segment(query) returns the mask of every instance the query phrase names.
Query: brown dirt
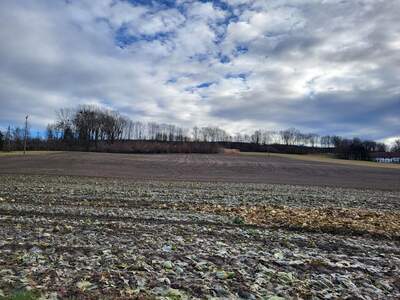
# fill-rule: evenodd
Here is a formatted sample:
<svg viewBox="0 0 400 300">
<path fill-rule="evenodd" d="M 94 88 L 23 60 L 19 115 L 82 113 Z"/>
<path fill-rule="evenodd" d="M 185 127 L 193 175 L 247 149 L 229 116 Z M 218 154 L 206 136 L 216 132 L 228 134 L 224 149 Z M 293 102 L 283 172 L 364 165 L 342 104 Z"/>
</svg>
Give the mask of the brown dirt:
<svg viewBox="0 0 400 300">
<path fill-rule="evenodd" d="M 322 162 L 304 161 L 299 161 L 282 157 L 264 156 L 237 156 L 217 154 L 173 154 L 151 155 L 123 154 L 65 152 L 31 156 L 18 156 L 0 157 L 0 174 L 38 174 L 116 177 L 137 180 L 169 180 L 233 182 L 270 183 L 344 187 L 349 188 L 363 188 L 383 190 L 400 190 L 400 170 L 390 169 L 371 168 L 359 166 L 336 165 Z"/>
<path fill-rule="evenodd" d="M 285 299 L 368 299 L 399 299 L 400 223 L 400 191 L 366 190 L 312 186 L 240 183 L 168 181 L 134 181 L 133 179 L 42 175 L 0 175 L 0 290 L 8 297 L 16 290 L 31 289 L 47 298 L 56 296 L 62 299 L 134 299 L 145 293 L 143 299 L 159 298 L 178 293 L 183 297 L 205 299 L 218 296 L 222 287 L 227 299 L 260 299 L 279 296 Z M 98 158 L 105 157 L 115 163 L 121 172 L 139 163 L 166 164 L 166 158 L 174 164 L 176 173 L 183 170 L 188 174 L 185 166 L 197 159 L 208 165 L 212 176 L 228 163 L 245 165 L 246 161 L 234 161 L 232 156 L 121 156 L 71 153 L 60 157 L 47 157 L 52 163 L 39 166 L 35 158 L 36 171 L 45 172 L 49 165 L 64 172 L 98 170 L 109 171 Z M 4 160 L 0 163 L 15 164 L 20 161 Z M 167 176 L 158 167 L 159 176 Z M 77 168 L 80 164 L 93 169 Z M 19 162 L 25 168 L 30 162 Z"/>
<path fill-rule="evenodd" d="M 239 149 L 223 149 L 223 154 L 226 155 L 239 155 L 241 153 Z"/>
</svg>

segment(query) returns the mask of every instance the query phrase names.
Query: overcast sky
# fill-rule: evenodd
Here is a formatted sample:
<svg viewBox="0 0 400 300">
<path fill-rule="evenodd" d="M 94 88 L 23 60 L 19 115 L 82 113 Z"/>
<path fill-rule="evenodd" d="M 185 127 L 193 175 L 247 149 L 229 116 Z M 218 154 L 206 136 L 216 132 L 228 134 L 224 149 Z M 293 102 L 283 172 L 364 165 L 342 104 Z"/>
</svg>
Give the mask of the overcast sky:
<svg viewBox="0 0 400 300">
<path fill-rule="evenodd" d="M 32 128 L 40 130 L 54 120 L 56 108 L 92 103 L 118 110 L 134 120 L 175 123 L 184 127 L 218 125 L 232 133 L 260 128 L 269 129 L 298 128 L 304 131 L 387 140 L 400 134 L 400 0 L 273 0 L 168 1 L 68 0 L 0 0 L 0 128 L 9 124 L 22 125 L 25 114 L 29 114 Z"/>
</svg>

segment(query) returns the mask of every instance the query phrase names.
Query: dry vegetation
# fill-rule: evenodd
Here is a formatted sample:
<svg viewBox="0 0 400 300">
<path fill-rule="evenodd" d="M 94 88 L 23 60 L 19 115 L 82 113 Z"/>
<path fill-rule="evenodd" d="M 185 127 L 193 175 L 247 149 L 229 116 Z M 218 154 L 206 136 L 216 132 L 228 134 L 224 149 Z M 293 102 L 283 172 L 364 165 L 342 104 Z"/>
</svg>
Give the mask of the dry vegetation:
<svg viewBox="0 0 400 300">
<path fill-rule="evenodd" d="M 318 162 L 338 164 L 344 165 L 355 166 L 362 166 L 380 168 L 396 169 L 400 169 L 400 164 L 386 164 L 369 161 L 348 160 L 335 158 L 333 154 L 292 154 L 270 153 L 248 152 L 242 152 L 239 154 L 246 156 L 265 156 L 278 157 L 292 159 L 307 161 L 312 162 Z"/>
<path fill-rule="evenodd" d="M 44 295 L 48 297 L 87 299 L 99 298 L 180 299 L 216 297 L 232 299 L 308 299 L 315 298 L 394 299 L 400 297 L 400 276 L 399 227 L 400 191 L 267 184 L 148 181 L 144 182 L 121 179 L 60 176 L 16 175 L 1 175 L 0 181 L 0 294 L 9 295 L 16 291 L 33 290 L 29 295 Z"/>
<path fill-rule="evenodd" d="M 8 151 L 10 152 L 4 151 L 0 151 L 0 157 L 20 156 L 25 156 L 23 155 L 29 156 L 34 155 L 41 155 L 55 153 L 62 153 L 59 151 L 28 151 L 24 154 L 24 152 L 22 151 Z"/>
<path fill-rule="evenodd" d="M 302 208 L 283 206 L 259 205 L 242 205 L 231 207 L 218 204 L 193 205 L 191 204 L 187 205 L 180 203 L 172 208 L 179 210 L 197 211 L 208 213 L 214 213 L 229 216 L 238 223 L 260 225 L 275 229 L 280 228 L 290 230 L 339 234 L 368 235 L 380 238 L 389 238 L 400 240 L 400 212 L 377 211 L 361 209 L 337 208 Z M 171 209 L 170 205 L 163 204 L 162 208 Z"/>
</svg>

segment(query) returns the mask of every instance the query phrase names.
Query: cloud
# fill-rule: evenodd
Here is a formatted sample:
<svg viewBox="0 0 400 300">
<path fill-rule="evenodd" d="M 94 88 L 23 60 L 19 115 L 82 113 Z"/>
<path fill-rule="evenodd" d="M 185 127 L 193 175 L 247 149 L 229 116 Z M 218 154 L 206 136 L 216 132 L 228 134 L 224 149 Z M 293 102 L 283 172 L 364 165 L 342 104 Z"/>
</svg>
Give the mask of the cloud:
<svg viewBox="0 0 400 300">
<path fill-rule="evenodd" d="M 107 0 L 52 1 L 6 0 L 0 3 L 0 127 L 22 123 L 26 113 L 31 115 L 32 128 L 43 129 L 55 116 L 54 112 L 57 108 L 85 103 L 96 103 L 119 110 L 134 120 L 168 122 L 189 127 L 195 125 L 218 125 L 233 133 L 239 131 L 250 131 L 257 128 L 278 129 L 295 126 L 301 129 L 326 134 L 358 135 L 368 138 L 387 140 L 400 135 L 400 69 L 400 24 L 397 20 L 400 10 L 400 2 L 394 0 L 378 1 L 292 0 L 274 1 L 256 0 L 194 1 L 185 0 L 162 2 Z"/>
</svg>

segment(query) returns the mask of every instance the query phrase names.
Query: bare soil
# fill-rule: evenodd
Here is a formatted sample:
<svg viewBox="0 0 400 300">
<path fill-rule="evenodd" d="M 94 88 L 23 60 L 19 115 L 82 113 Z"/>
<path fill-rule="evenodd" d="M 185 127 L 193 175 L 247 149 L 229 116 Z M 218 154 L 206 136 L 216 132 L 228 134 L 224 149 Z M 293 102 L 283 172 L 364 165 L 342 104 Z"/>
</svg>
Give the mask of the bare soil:
<svg viewBox="0 0 400 300">
<path fill-rule="evenodd" d="M 65 152 L 30 156 L 10 156 L 0 157 L 0 174 L 72 175 L 77 176 L 90 176 L 123 178 L 137 180 L 153 180 L 172 181 L 170 180 L 256 183 L 294 184 L 301 185 L 324 186 L 382 190 L 400 190 L 400 169 L 371 168 L 362 166 L 342 165 L 320 162 L 294 160 L 286 157 L 266 156 L 249 156 L 213 154 L 169 154 L 151 155 Z"/>
<path fill-rule="evenodd" d="M 400 202 L 400 192 L 269 184 L 148 181 L 142 182 L 123 179 L 93 177 L 25 175 L 0 175 L 0 295 L 11 295 L 14 291 L 32 289 L 46 299 L 248 299 L 400 299 L 400 243 L 398 237 Z"/>
<path fill-rule="evenodd" d="M 303 161 L 273 156 L 209 155 L 143 155 L 65 152 L 23 156 L 0 157 L 0 299 L 23 299 L 11 296 L 20 291 L 32 291 L 44 299 L 274 299 L 400 299 L 400 170 L 340 165 L 321 162 Z"/>
</svg>

